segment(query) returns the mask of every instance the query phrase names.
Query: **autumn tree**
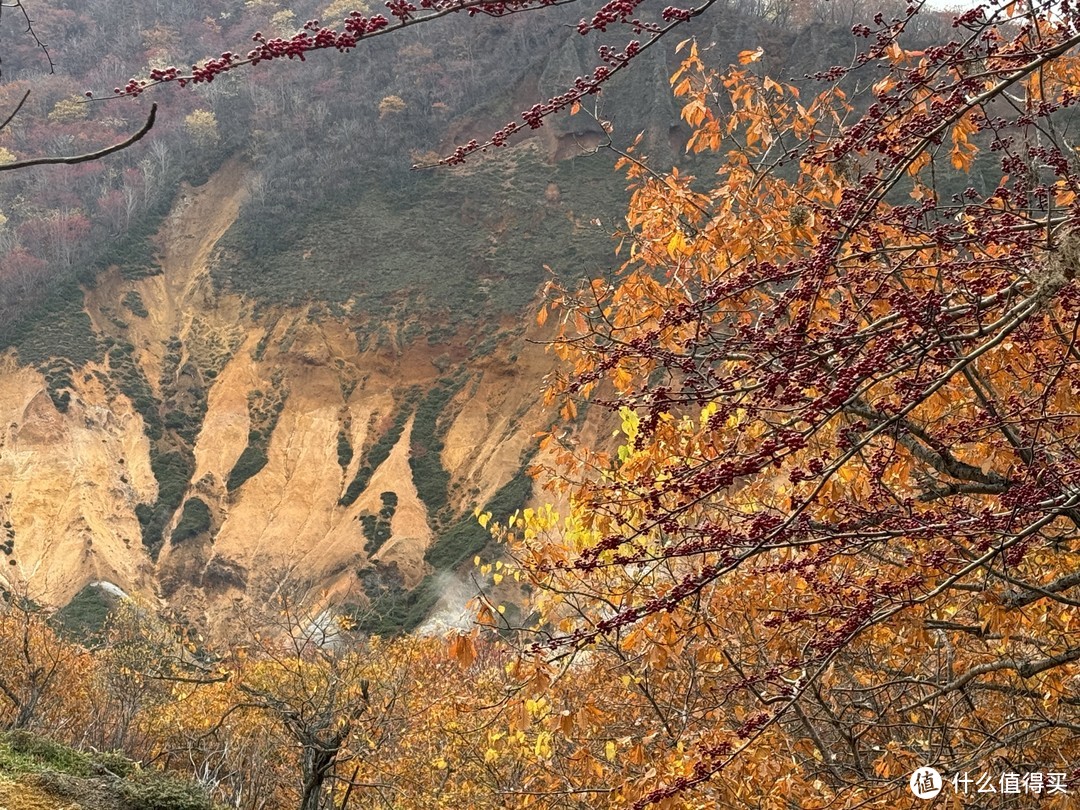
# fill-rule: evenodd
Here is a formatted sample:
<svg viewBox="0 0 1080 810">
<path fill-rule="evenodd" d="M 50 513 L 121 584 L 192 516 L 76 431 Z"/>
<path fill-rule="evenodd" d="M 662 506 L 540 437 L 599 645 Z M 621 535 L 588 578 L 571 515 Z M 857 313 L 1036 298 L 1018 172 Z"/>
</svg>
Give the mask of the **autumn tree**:
<svg viewBox="0 0 1080 810">
<path fill-rule="evenodd" d="M 299 810 L 319 810 L 325 806 L 327 786 L 343 776 L 338 770 L 348 759 L 349 745 L 353 738 L 383 707 L 372 705 L 370 677 L 365 677 L 368 659 L 345 635 L 346 630 L 337 623 L 345 620 L 326 615 L 312 616 L 302 613 L 302 607 L 283 597 L 277 600 L 279 619 L 261 632 L 271 634 L 261 645 L 260 659 L 245 671 L 245 677 L 235 687 L 246 698 L 242 705 L 268 714 L 300 748 Z"/>
<path fill-rule="evenodd" d="M 90 640 L 94 661 L 92 686 L 84 712 L 94 719 L 86 735 L 86 742 L 103 750 L 122 750 L 140 759 L 154 747 L 147 733 L 148 719 L 170 702 L 174 683 L 199 684 L 219 681 L 221 677 L 194 655 L 194 646 L 177 628 L 160 617 L 156 606 L 131 598 L 124 598 L 111 609 L 101 630 Z"/>
<path fill-rule="evenodd" d="M 812 96 L 761 71 L 761 51 L 746 51 L 733 69 L 718 72 L 691 41 L 672 83 L 692 130 L 688 150 L 715 157 L 713 174 L 699 180 L 675 169 L 661 173 L 631 151 L 620 160 L 636 187 L 627 219 L 628 258 L 620 277 L 561 291 L 559 353 L 570 366 L 554 387 L 569 420 L 588 402 L 618 416 L 622 445 L 569 447 L 560 428 L 547 440 L 570 511 L 540 510 L 502 529 L 545 618 L 532 628 L 525 661 L 574 659 L 617 673 L 641 709 L 642 739 L 666 739 L 646 774 L 629 772 L 610 796 L 615 806 L 896 807 L 916 765 L 932 765 L 947 774 L 1053 773 L 1057 786 L 1046 806 L 1065 806 L 1078 781 L 1080 648 L 1076 631 L 1080 558 L 1077 400 L 1080 384 L 1077 201 L 1080 167 L 1069 131 L 1080 84 L 1080 19 L 1070 3 L 1000 3 L 957 14 L 952 40 L 917 50 L 905 47 L 922 5 L 855 25 L 865 49 L 854 62 L 819 74 L 823 89 Z M 996 169 L 987 187 L 962 177 L 978 160 Z"/>
<path fill-rule="evenodd" d="M 414 713 L 417 703 L 428 699 L 418 655 L 400 653 L 393 642 L 357 635 L 345 611 L 325 598 L 308 598 L 307 591 L 288 584 L 277 589 L 261 607 L 245 602 L 237 612 L 237 627 L 228 649 L 217 654 L 212 677 L 173 677 L 173 697 L 144 727 L 157 738 L 158 757 L 173 763 L 189 762 L 219 795 L 242 807 L 295 806 L 303 810 L 342 807 L 369 794 L 378 803 L 398 788 L 385 774 L 408 772 L 400 759 L 405 735 L 424 733 L 425 723 Z"/>
<path fill-rule="evenodd" d="M 0 728 L 9 729 L 46 731 L 55 736 L 76 739 L 85 718 L 80 710 L 89 690 L 91 663 L 87 652 L 61 636 L 52 622 L 52 613 L 40 607 L 24 592 L 5 589 L 0 592 L 0 719 Z"/>
</svg>

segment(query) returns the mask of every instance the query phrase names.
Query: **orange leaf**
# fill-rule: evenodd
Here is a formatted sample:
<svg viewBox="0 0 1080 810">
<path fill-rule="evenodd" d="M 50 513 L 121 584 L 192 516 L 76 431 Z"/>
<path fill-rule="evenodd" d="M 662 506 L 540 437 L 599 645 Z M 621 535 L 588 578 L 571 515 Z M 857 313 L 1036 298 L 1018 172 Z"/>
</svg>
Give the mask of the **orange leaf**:
<svg viewBox="0 0 1080 810">
<path fill-rule="evenodd" d="M 463 635 L 458 635 L 450 644 L 449 655 L 464 669 L 471 665 L 476 656 L 475 646 L 471 637 Z"/>
</svg>

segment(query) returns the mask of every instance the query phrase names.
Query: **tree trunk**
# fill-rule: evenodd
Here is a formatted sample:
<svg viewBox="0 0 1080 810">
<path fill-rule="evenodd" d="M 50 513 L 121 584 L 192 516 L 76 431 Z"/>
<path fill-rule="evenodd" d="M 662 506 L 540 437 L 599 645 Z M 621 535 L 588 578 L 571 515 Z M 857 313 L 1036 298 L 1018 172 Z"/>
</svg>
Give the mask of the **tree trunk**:
<svg viewBox="0 0 1080 810">
<path fill-rule="evenodd" d="M 317 744 L 304 746 L 302 766 L 303 786 L 299 810 L 321 810 L 323 791 L 327 776 L 333 767 L 339 747 L 327 748 Z"/>
</svg>

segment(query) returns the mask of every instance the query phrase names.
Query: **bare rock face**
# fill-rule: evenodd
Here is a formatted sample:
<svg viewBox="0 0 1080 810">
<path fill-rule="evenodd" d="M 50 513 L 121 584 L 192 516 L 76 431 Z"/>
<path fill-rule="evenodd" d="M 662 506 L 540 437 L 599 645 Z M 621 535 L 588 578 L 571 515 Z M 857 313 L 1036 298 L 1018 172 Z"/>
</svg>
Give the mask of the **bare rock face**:
<svg viewBox="0 0 1080 810">
<path fill-rule="evenodd" d="M 432 345 L 422 339 L 360 343 L 350 322 L 301 308 L 259 309 L 238 296 L 215 291 L 209 273 L 216 246 L 243 202 L 244 169 L 234 162 L 198 189 L 188 189 L 159 235 L 161 274 L 132 281 L 109 271 L 85 295 L 86 313 L 106 349 L 101 359 L 73 369 L 61 390 L 38 369 L 20 364 L 14 351 L 0 358 L 0 584 L 24 587 L 40 601 L 62 606 L 90 582 L 102 581 L 180 607 L 209 630 L 235 597 L 288 576 L 338 595 L 357 592 L 365 569 L 389 570 L 408 589 L 435 573 L 428 552 L 443 533 L 519 476 L 549 415 L 540 404 L 540 381 L 554 362 L 521 324 L 506 324 L 479 356 L 474 335 L 461 333 Z M 118 320 L 116 303 L 137 296 L 146 314 Z"/>
<path fill-rule="evenodd" d="M 0 425 L 0 515 L 8 539 L 0 575 L 9 584 L 33 583 L 32 593 L 55 603 L 67 602 L 85 583 L 99 579 L 122 583 L 127 587 L 144 590 L 152 585 L 153 564 L 142 545 L 135 504 L 153 497 L 157 488 L 148 461 L 148 444 L 140 419 L 127 402 L 109 402 L 99 381 L 90 370 L 76 378 L 66 413 L 60 413 L 47 392 L 44 376 L 33 370 L 19 367 L 9 360 L 0 365 Z"/>
</svg>

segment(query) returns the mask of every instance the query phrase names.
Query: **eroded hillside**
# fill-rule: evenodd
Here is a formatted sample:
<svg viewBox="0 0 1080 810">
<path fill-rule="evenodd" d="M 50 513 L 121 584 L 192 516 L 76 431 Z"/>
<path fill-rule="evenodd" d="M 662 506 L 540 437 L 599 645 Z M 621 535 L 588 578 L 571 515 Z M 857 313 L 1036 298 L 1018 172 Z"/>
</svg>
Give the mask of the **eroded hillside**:
<svg viewBox="0 0 1080 810">
<path fill-rule="evenodd" d="M 113 267 L 82 292 L 93 348 L 84 362 L 61 357 L 27 366 L 10 350 L 0 362 L 0 501 L 5 580 L 52 604 L 65 604 L 90 582 L 109 581 L 127 590 L 166 599 L 197 620 L 242 594 L 291 578 L 379 604 L 389 620 L 416 623 L 437 598 L 431 575 L 472 557 L 485 540 L 471 515 L 476 507 L 518 508 L 530 497 L 531 483 L 523 472 L 537 433 L 550 421 L 539 401 L 542 378 L 553 362 L 526 326 L 532 318 L 507 316 L 479 331 L 463 325 L 428 338 L 407 315 L 382 323 L 376 336 L 347 311 L 332 314 L 319 304 L 267 306 L 216 286 L 210 272 L 245 196 L 245 166 L 233 160 L 199 188 L 183 188 L 155 241 L 160 272 L 132 274 Z"/>
</svg>

